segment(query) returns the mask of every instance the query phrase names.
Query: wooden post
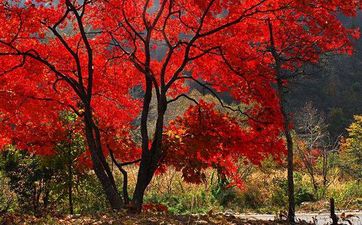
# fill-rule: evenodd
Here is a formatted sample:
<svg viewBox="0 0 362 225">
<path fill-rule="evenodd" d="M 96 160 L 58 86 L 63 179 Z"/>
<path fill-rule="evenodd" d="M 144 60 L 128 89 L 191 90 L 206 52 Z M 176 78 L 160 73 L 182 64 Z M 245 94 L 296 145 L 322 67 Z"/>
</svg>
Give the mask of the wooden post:
<svg viewBox="0 0 362 225">
<path fill-rule="evenodd" d="M 338 225 L 338 220 L 339 220 L 336 214 L 335 213 L 335 203 L 334 198 L 330 198 L 330 216 L 332 220 L 332 225 Z"/>
</svg>

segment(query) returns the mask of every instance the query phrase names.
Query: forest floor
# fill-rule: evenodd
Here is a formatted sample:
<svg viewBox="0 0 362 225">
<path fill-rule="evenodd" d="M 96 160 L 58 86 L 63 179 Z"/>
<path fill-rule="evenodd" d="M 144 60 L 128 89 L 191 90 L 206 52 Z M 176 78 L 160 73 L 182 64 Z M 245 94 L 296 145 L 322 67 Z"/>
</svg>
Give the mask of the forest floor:
<svg viewBox="0 0 362 225">
<path fill-rule="evenodd" d="M 251 219 L 241 218 L 237 216 L 222 214 L 189 215 L 172 215 L 164 213 L 143 213 L 139 215 L 129 215 L 125 213 L 112 213 L 108 214 L 91 215 L 87 216 L 85 215 L 61 216 L 48 216 L 38 217 L 29 215 L 13 214 L 0 215 L 0 225 L 68 225 L 142 225 L 182 225 L 186 224 L 191 225 L 287 225 L 287 221 L 271 221 L 259 220 L 252 218 Z M 313 223 L 306 223 L 308 222 L 299 221 L 297 225 L 309 225 Z"/>
<path fill-rule="evenodd" d="M 131 215 L 124 212 L 119 212 L 115 213 L 108 213 L 89 215 L 50 215 L 38 217 L 30 215 L 16 214 L 0 214 L 0 225 L 73 225 L 155 225 L 286 225 L 288 224 L 285 220 L 277 219 L 273 214 L 243 214 L 221 213 L 196 214 L 188 215 L 173 215 L 166 213 L 145 212 L 139 215 Z M 303 213 L 301 214 L 297 214 L 297 225 L 313 225 L 311 224 L 321 225 L 330 224 L 329 214 L 325 213 L 314 214 Z M 355 211 L 354 214 L 342 214 L 349 220 L 340 221 L 340 224 L 362 225 L 362 212 Z"/>
<path fill-rule="evenodd" d="M 254 215 L 239 214 L 233 215 L 229 213 L 212 213 L 201 215 L 172 215 L 165 213 L 143 213 L 139 215 L 129 215 L 123 212 L 115 213 L 92 215 L 87 215 L 49 216 L 51 215 L 39 217 L 29 215 L 17 214 L 12 214 L 0 215 L 0 225 L 15 225 L 19 224 L 26 225 L 74 225 L 108 225 L 112 224 L 119 225 L 182 225 L 186 224 L 193 225 L 255 225 L 287 225 L 288 223 L 282 220 L 276 220 L 272 215 L 252 214 Z M 319 215 L 320 221 L 309 222 L 298 220 L 297 224 L 300 225 L 323 224 L 328 224 L 328 215 L 321 215 L 301 214 L 296 216 L 299 218 L 305 218 L 310 221 L 311 218 L 317 218 Z M 353 222 L 351 223 L 347 221 L 342 222 L 341 224 L 361 225 L 362 214 L 359 213 L 358 215 L 354 214 L 354 218 L 349 219 Z M 320 218 L 325 218 L 324 222 Z"/>
</svg>

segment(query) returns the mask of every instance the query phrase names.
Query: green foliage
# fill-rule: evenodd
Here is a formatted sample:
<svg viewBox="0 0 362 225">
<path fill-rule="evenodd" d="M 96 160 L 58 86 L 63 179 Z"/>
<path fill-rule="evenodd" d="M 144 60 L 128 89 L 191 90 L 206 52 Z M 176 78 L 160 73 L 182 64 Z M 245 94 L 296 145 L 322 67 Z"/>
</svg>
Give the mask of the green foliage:
<svg viewBox="0 0 362 225">
<path fill-rule="evenodd" d="M 301 203 L 306 202 L 315 201 L 315 197 L 313 193 L 311 185 L 307 186 L 305 182 L 302 178 L 302 174 L 296 172 L 294 173 L 295 193 L 295 202 L 297 206 L 301 205 Z M 287 206 L 288 200 L 287 192 L 288 188 L 288 183 L 287 179 L 283 178 L 285 179 L 275 179 L 273 184 L 277 187 L 276 188 L 272 193 L 270 200 L 270 204 L 278 207 L 283 208 Z"/>
<path fill-rule="evenodd" d="M 339 107 L 332 107 L 328 114 L 328 120 L 332 122 L 329 125 L 329 130 L 330 130 L 332 134 L 337 134 L 337 132 L 342 132 L 349 120 L 343 108 Z"/>
<path fill-rule="evenodd" d="M 335 198 L 336 203 L 339 208 L 355 208 L 360 209 L 362 206 L 362 186 L 360 182 L 355 181 L 351 181 L 344 184 L 338 189 L 332 191 L 331 196 Z"/>
<path fill-rule="evenodd" d="M 14 212 L 16 208 L 17 201 L 16 194 L 12 191 L 11 191 L 8 183 L 9 181 L 9 179 L 5 176 L 4 175 L 0 169 L 0 189 L 1 187 L 0 196 L 0 212 Z"/>
<path fill-rule="evenodd" d="M 315 197 L 312 190 L 311 191 L 312 187 L 308 186 L 307 187 L 303 181 L 303 178 L 301 173 L 296 172 L 294 173 L 295 191 L 295 199 L 296 205 L 299 205 L 304 202 L 308 202 L 315 201 Z"/>
<path fill-rule="evenodd" d="M 55 201 L 59 204 L 60 203 L 67 205 L 68 212 L 72 212 L 74 208 L 73 203 L 71 204 L 69 201 L 69 197 L 70 191 L 73 199 L 74 197 L 74 190 L 79 190 L 80 183 L 84 180 L 88 179 L 86 172 L 82 170 L 77 168 L 76 162 L 79 157 L 85 150 L 84 146 L 84 142 L 80 135 L 70 131 L 68 135 L 72 141 L 70 142 L 59 143 L 56 147 L 56 153 L 50 157 L 43 158 L 43 162 L 51 168 L 52 168 L 53 172 L 51 188 L 53 193 L 51 197 Z"/>
<path fill-rule="evenodd" d="M 306 202 L 310 202 L 315 201 L 315 197 L 314 196 L 312 192 L 311 194 L 311 191 L 304 187 L 300 187 L 296 193 L 295 192 L 295 197 L 296 205 L 301 205 L 301 203 Z"/>
<path fill-rule="evenodd" d="M 15 210 L 30 213 L 46 213 L 47 210 L 56 211 L 60 213 L 70 213 L 69 194 L 71 190 L 73 203 L 72 206 L 74 213 L 86 213 L 100 211 L 107 209 L 107 204 L 100 185 L 95 175 L 86 170 L 79 169 L 76 162 L 78 158 L 85 150 L 84 145 L 84 141 L 79 134 L 69 132 L 71 142 L 58 143 L 55 150 L 57 154 L 45 156 L 35 156 L 26 151 L 20 151 L 11 146 L 7 149 L 1 152 L 0 175 L 1 179 L 0 186 L 2 190 L 0 194 L 0 210 L 10 207 Z M 71 115 L 65 115 L 66 121 L 72 121 Z M 7 186 L 12 192 L 10 193 L 5 191 Z M 16 201 L 19 204 L 15 205 Z"/>
<path fill-rule="evenodd" d="M 281 208 L 286 206 L 288 201 L 287 192 L 287 180 L 285 179 L 275 179 L 274 182 L 273 182 L 276 187 L 276 188 L 272 193 L 270 200 L 271 205 L 273 205 Z"/>
<path fill-rule="evenodd" d="M 23 151 L 18 151 L 12 148 L 8 148 L 7 150 L 3 151 L 1 157 L 3 162 L 2 165 L 2 170 L 4 174 L 8 179 L 8 184 L 12 191 L 16 192 L 19 208 L 23 211 L 37 213 L 41 206 L 47 207 L 49 190 L 48 189 L 47 183 L 51 176 L 52 172 L 47 166 L 44 166 L 38 158 Z"/>
<path fill-rule="evenodd" d="M 251 209 L 253 210 L 257 210 L 262 207 L 265 206 L 264 201 L 264 200 L 258 187 L 254 186 L 250 186 L 238 196 L 234 199 L 234 204 L 240 204 L 240 207 L 242 211 Z"/>
<path fill-rule="evenodd" d="M 216 199 L 221 206 L 225 207 L 229 206 L 227 205 L 232 202 L 236 197 L 236 193 L 234 189 L 235 188 L 227 188 L 227 184 L 226 182 L 219 179 L 217 183 L 212 186 L 211 191 L 212 196 Z"/>
<path fill-rule="evenodd" d="M 340 166 L 343 172 L 344 172 L 358 181 L 362 181 L 362 116 L 358 116 L 354 116 L 355 121 L 351 124 L 347 130 L 348 132 L 348 137 L 345 142 L 342 146 L 342 151 L 340 155 Z"/>
<path fill-rule="evenodd" d="M 81 180 L 77 181 L 77 185 L 74 191 L 74 212 L 77 213 L 86 214 L 105 211 L 109 210 L 108 203 L 106 200 L 104 193 L 98 180 L 94 174 L 90 173 L 83 176 Z"/>
</svg>

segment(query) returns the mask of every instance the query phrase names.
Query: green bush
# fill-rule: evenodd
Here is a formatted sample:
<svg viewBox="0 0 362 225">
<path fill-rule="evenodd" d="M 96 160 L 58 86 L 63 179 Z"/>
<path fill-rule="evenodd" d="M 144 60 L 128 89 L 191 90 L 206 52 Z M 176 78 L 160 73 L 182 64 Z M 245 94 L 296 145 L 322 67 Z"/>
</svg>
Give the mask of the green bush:
<svg viewBox="0 0 362 225">
<path fill-rule="evenodd" d="M 2 172 L 0 170 L 0 189 L 1 187 L 0 196 L 0 212 L 5 212 L 3 213 L 10 212 L 14 212 L 16 209 L 17 205 L 17 201 L 16 194 L 10 190 L 10 188 L 8 184 L 9 180 L 8 178 L 4 176 Z"/>
<path fill-rule="evenodd" d="M 288 199 L 287 193 L 288 187 L 288 183 L 286 179 L 285 179 L 276 178 L 272 180 L 272 185 L 273 183 L 274 188 L 271 187 L 269 191 L 271 192 L 271 196 L 269 202 L 270 202 L 269 205 L 273 207 L 282 208 L 283 208 L 287 205 Z"/>
<path fill-rule="evenodd" d="M 311 191 L 306 188 L 302 186 L 303 187 L 296 188 L 295 197 L 295 201 L 296 205 L 301 205 L 301 203 L 306 202 L 310 202 L 315 201 L 315 199 L 314 195 Z"/>
<path fill-rule="evenodd" d="M 331 197 L 335 198 L 336 203 L 338 207 L 343 208 L 348 208 L 352 207 L 361 208 L 362 206 L 362 186 L 359 182 L 355 181 L 353 181 L 346 184 L 340 189 L 336 190 L 332 190 Z"/>
<path fill-rule="evenodd" d="M 234 201 L 237 196 L 235 191 L 234 188 L 227 188 L 224 182 L 217 182 L 211 189 L 211 193 L 214 198 L 216 199 L 221 206 L 226 207 L 232 203 L 232 201 Z"/>
<path fill-rule="evenodd" d="M 74 212 L 82 214 L 88 214 L 105 211 L 109 210 L 109 206 L 103 191 L 101 185 L 95 175 L 90 174 L 88 175 L 84 175 L 77 185 L 74 191 Z"/>
<path fill-rule="evenodd" d="M 264 206 L 264 201 L 262 198 L 262 196 L 259 188 L 255 186 L 250 186 L 247 188 L 248 189 L 244 191 L 235 199 L 234 204 L 238 204 L 239 205 L 241 210 L 251 209 L 256 210 Z"/>
<path fill-rule="evenodd" d="M 43 166 L 38 158 L 25 151 L 18 151 L 12 148 L 3 151 L 1 156 L 3 161 L 2 168 L 3 173 L 8 179 L 8 184 L 11 190 L 16 194 L 18 201 L 18 206 L 21 211 L 25 212 L 38 213 L 42 208 L 46 208 L 49 201 L 49 191 L 48 186 L 51 172 L 48 168 Z"/>
</svg>

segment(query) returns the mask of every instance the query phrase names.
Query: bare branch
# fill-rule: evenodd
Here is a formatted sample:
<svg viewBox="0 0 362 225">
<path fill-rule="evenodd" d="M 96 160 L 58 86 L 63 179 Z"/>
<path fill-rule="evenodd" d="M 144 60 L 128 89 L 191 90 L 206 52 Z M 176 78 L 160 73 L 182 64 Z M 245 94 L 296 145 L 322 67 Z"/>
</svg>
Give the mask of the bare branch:
<svg viewBox="0 0 362 225">
<path fill-rule="evenodd" d="M 184 97 L 193 102 L 197 105 L 199 104 L 197 100 L 185 94 L 181 94 L 179 95 L 175 98 L 167 101 L 168 104 L 176 101 L 182 97 Z"/>
</svg>

